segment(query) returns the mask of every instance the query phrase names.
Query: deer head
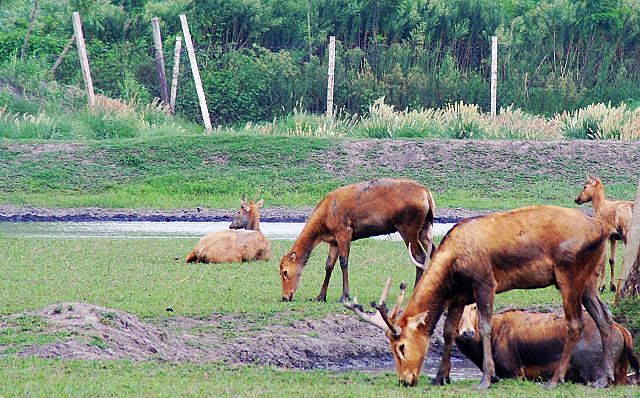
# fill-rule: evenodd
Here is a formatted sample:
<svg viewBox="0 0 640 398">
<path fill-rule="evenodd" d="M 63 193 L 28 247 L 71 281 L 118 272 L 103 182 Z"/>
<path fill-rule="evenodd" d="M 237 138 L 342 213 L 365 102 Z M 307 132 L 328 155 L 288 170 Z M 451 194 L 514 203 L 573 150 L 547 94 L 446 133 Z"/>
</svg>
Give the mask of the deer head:
<svg viewBox="0 0 640 398">
<path fill-rule="evenodd" d="M 260 190 L 251 201 L 247 202 L 246 199 L 246 193 L 244 193 L 241 199 L 241 207 L 229 227 L 231 229 L 240 229 L 259 230 L 259 218 L 260 220 L 259 208 L 263 206 L 264 200 L 256 201 L 260 194 Z"/>
<path fill-rule="evenodd" d="M 280 273 L 282 284 L 282 301 L 293 301 L 293 295 L 297 289 L 303 269 L 302 263 L 302 259 L 297 255 L 295 251 L 291 251 L 283 256 L 280 262 Z"/>
<path fill-rule="evenodd" d="M 472 339 L 475 337 L 477 328 L 477 304 L 466 305 L 459 323 L 458 334 L 460 337 Z"/>
<path fill-rule="evenodd" d="M 401 291 L 395 306 L 389 314 L 386 305 L 386 300 L 389 290 L 391 278 L 388 278 L 379 301 L 370 304 L 378 311 L 374 313 L 368 313 L 363 310 L 362 306 L 357 303 L 357 299 L 354 298 L 354 302 L 348 302 L 343 305 L 365 321 L 374 325 L 382 330 L 388 338 L 398 373 L 399 383 L 405 386 L 413 386 L 417 385 L 424 358 L 428 348 L 429 342 L 427 335 L 422 327 L 425 323 L 428 312 L 424 312 L 413 316 L 400 316 L 402 303 L 404 299 L 407 285 L 403 283 L 399 286 Z"/>
<path fill-rule="evenodd" d="M 601 185 L 601 181 L 596 177 L 591 175 L 587 175 L 587 181 L 584 186 L 582 190 L 576 198 L 575 201 L 578 204 L 583 204 L 588 202 L 592 200 L 596 194 L 598 185 Z"/>
</svg>

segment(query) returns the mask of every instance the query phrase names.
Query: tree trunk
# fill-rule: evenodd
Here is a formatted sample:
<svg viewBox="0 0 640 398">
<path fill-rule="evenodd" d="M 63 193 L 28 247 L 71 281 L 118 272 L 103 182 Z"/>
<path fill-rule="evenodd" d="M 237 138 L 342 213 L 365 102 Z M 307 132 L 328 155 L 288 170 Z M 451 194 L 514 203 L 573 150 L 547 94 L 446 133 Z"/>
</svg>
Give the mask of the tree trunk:
<svg viewBox="0 0 640 398">
<path fill-rule="evenodd" d="M 631 271 L 628 277 L 622 286 L 619 286 L 619 290 L 617 294 L 615 300 L 617 304 L 621 299 L 633 296 L 637 296 L 640 295 L 640 271 L 639 267 L 640 263 L 640 254 L 639 254 L 631 269 Z"/>
<path fill-rule="evenodd" d="M 30 35 L 34 24 L 37 11 L 39 7 L 39 0 L 35 0 L 33 8 L 31 14 L 27 32 L 21 52 L 20 60 L 24 58 Z"/>
</svg>

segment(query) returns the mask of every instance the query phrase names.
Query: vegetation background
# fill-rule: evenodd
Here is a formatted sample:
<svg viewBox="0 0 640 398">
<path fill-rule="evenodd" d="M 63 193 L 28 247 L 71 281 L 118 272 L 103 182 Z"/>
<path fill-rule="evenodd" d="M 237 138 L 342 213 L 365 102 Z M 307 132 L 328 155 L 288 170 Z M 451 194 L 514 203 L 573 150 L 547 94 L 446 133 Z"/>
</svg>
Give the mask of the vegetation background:
<svg viewBox="0 0 640 398">
<path fill-rule="evenodd" d="M 174 41 L 181 30 L 178 15 L 185 12 L 190 24 L 213 124 L 232 124 L 271 120 L 299 111 L 316 113 L 325 111 L 327 48 L 329 34 L 337 36 L 337 54 L 335 103 L 343 115 L 365 114 L 374 100 L 382 98 L 397 109 L 439 108 L 461 101 L 487 112 L 489 105 L 488 84 L 490 60 L 490 35 L 499 36 L 499 106 L 519 108 L 528 113 L 548 116 L 598 103 L 618 105 L 625 102 L 634 108 L 640 97 L 640 4 L 634 0 L 307 0 L 41 0 L 24 59 L 19 58 L 34 1 L 4 1 L 0 10 L 0 76 L 10 80 L 13 88 L 29 97 L 49 95 L 45 103 L 37 104 L 15 100 L 6 92 L 0 93 L 0 102 L 12 112 L 36 114 L 45 108 L 50 112 L 75 109 L 85 104 L 81 91 L 72 102 L 67 90 L 61 93 L 40 83 L 54 80 L 63 85 L 83 86 L 76 50 L 70 51 L 53 77 L 49 69 L 72 35 L 71 12 L 80 11 L 96 91 L 109 97 L 148 104 L 159 92 L 155 70 L 150 18 L 160 17 L 168 71 L 172 69 Z M 184 53 L 176 112 L 187 120 L 198 121 L 199 110 L 189 68 Z"/>
</svg>

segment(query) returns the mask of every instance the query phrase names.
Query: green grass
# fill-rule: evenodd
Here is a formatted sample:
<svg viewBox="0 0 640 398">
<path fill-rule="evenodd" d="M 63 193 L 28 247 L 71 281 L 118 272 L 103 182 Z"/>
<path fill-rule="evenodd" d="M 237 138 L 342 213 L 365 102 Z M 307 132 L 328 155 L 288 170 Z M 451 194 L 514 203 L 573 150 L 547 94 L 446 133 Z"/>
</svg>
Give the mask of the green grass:
<svg viewBox="0 0 640 398">
<path fill-rule="evenodd" d="M 358 146 L 363 142 L 336 138 L 258 136 L 231 134 L 170 136 L 96 141 L 67 141 L 63 142 L 0 140 L 0 203 L 37 206 L 69 207 L 146 208 L 170 209 L 200 206 L 215 208 L 235 208 L 243 192 L 261 190 L 267 206 L 314 206 L 328 191 L 345 184 L 380 177 L 408 177 L 422 182 L 434 192 L 437 207 L 458 207 L 474 209 L 503 209 L 541 203 L 574 206 L 573 199 L 582 188 L 585 171 L 598 170 L 610 193 L 616 198 L 633 198 L 637 181 L 633 180 L 637 166 L 632 160 L 612 166 L 607 156 L 592 159 L 589 147 L 583 146 L 568 160 L 566 143 L 550 143 L 517 152 L 517 147 L 443 141 L 395 140 L 392 147 L 379 140 L 368 141 L 365 151 Z M 420 150 L 423 161 L 415 161 L 415 150 Z M 623 153 L 623 160 L 632 155 Z"/>
<path fill-rule="evenodd" d="M 280 257 L 289 249 L 292 241 L 273 241 L 273 259 L 265 262 L 209 265 L 184 263 L 184 257 L 193 247 L 198 239 L 74 239 L 18 238 L 4 237 L 0 246 L 0 272 L 3 276 L 3 288 L 0 292 L 1 313 L 8 314 L 37 309 L 57 302 L 85 302 L 116 308 L 147 318 L 167 316 L 167 308 L 173 308 L 172 316 L 205 317 L 213 312 L 228 313 L 269 314 L 283 312 L 292 317 L 320 316 L 344 310 L 338 302 L 341 292 L 340 271 L 335 271 L 328 291 L 328 304 L 309 302 L 318 294 L 323 278 L 327 246 L 322 244 L 313 252 L 304 272 L 294 303 L 281 303 L 281 286 L 278 267 Z M 389 274 L 393 276 L 395 285 L 403 281 L 410 282 L 414 280 L 414 269 L 409 263 L 404 245 L 399 242 L 369 239 L 354 242 L 350 257 L 350 277 L 351 293 L 366 303 L 378 298 L 384 281 Z M 509 307 L 527 307 L 534 304 L 547 305 L 560 305 L 560 296 L 554 288 L 532 290 L 517 290 L 497 295 L 496 308 Z M 398 292 L 395 288 L 390 295 L 391 301 Z"/>
<path fill-rule="evenodd" d="M 294 303 L 280 302 L 279 258 L 291 245 L 290 241 L 273 241 L 273 259 L 267 262 L 209 265 L 184 263 L 183 258 L 198 239 L 32 239 L 4 236 L 0 244 L 0 272 L 3 276 L 3 287 L 0 291 L 1 314 L 21 313 L 64 302 L 86 302 L 129 312 L 152 322 L 159 322 L 173 316 L 207 317 L 212 313 L 244 314 L 257 329 L 273 323 L 287 324 L 295 319 L 318 317 L 337 312 L 348 313 L 337 301 L 342 291 L 338 270 L 333 277 L 326 304 L 308 301 L 318 293 L 324 273 L 325 244 L 314 251 L 306 268 Z M 0 358 L 0 396 L 284 396 L 425 396 L 477 395 L 473 388 L 478 380 L 454 381 L 453 385 L 442 388 L 430 387 L 425 375 L 419 387 L 412 389 L 399 388 L 394 373 L 330 372 L 306 372 L 265 367 L 236 367 L 215 363 L 208 364 L 113 361 L 66 361 L 16 357 L 12 353 L 27 345 L 65 340 L 69 336 L 47 332 L 46 324 L 39 318 L 27 315 L 13 319 L 0 337 L 0 346 L 10 347 Z M 409 264 L 404 246 L 400 242 L 365 240 L 354 242 L 350 260 L 351 292 L 364 303 L 378 298 L 386 275 L 393 275 L 395 283 L 414 280 L 414 269 Z M 625 387 L 601 391 L 569 384 L 548 393 L 540 384 L 515 381 L 504 381 L 492 387 L 487 396 L 633 396 L 638 390 Z M 559 305 L 560 297 L 554 288 L 506 292 L 497 296 L 496 307 L 528 307 L 532 305 Z M 232 324 L 221 325 L 227 337 L 237 336 Z M 105 341 L 96 335 L 88 344 L 104 347 Z M 389 300 L 395 301 L 398 290 L 393 288 Z M 108 311 L 103 314 L 105 323 L 112 317 Z M 610 303 L 611 293 L 605 297 Z"/>
<path fill-rule="evenodd" d="M 357 372 L 342 373 L 318 371 L 303 372 L 303 371 L 253 367 L 232 368 L 217 364 L 176 364 L 147 362 L 135 363 L 127 361 L 75 361 L 43 360 L 31 358 L 0 358 L 0 396 L 50 397 L 55 396 L 90 397 L 101 396 L 178 397 L 206 396 L 211 397 L 280 397 L 284 396 L 303 397 L 445 397 L 471 396 L 492 397 L 534 396 L 547 397 L 631 397 L 640 395 L 636 387 L 621 387 L 599 390 L 572 384 L 563 385 L 552 391 L 544 390 L 541 384 L 510 380 L 506 380 L 493 385 L 487 393 L 478 393 L 473 388 L 477 381 L 457 381 L 445 387 L 432 387 L 423 379 L 416 389 L 399 387 L 395 375 L 390 373 L 372 374 Z"/>
</svg>

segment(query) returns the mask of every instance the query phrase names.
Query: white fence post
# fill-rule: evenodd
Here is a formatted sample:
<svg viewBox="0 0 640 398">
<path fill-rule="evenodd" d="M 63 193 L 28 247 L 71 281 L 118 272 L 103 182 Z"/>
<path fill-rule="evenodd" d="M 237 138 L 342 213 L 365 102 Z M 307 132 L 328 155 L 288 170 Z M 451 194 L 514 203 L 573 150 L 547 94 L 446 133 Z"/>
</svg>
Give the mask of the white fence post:
<svg viewBox="0 0 640 398">
<path fill-rule="evenodd" d="M 210 133 L 212 130 L 208 109 L 202 85 L 198 67 L 197 65 L 195 53 L 191 37 L 187 21 L 185 14 L 181 14 L 180 17 L 181 24 L 186 47 L 190 62 L 193 77 L 199 101 L 206 132 Z"/>
<path fill-rule="evenodd" d="M 88 96 L 89 108 L 94 108 L 96 101 L 92 80 L 90 72 L 87 54 L 83 35 L 81 22 L 79 12 L 73 12 L 73 20 L 74 34 L 76 41 L 86 90 Z"/>
<path fill-rule="evenodd" d="M 174 54 L 174 60 L 172 81 L 171 85 L 170 104 L 171 112 L 175 114 L 175 105 L 177 93 L 177 87 L 179 74 L 180 60 L 182 40 L 182 36 L 177 36 L 176 39 Z"/>
<path fill-rule="evenodd" d="M 335 36 L 330 36 L 329 47 L 328 77 L 327 94 L 327 104 L 326 115 L 329 117 L 333 117 L 333 103 L 334 85 L 335 63 Z"/>
<path fill-rule="evenodd" d="M 491 70 L 491 116 L 495 117 L 497 113 L 497 36 L 492 36 L 492 47 Z"/>
</svg>

